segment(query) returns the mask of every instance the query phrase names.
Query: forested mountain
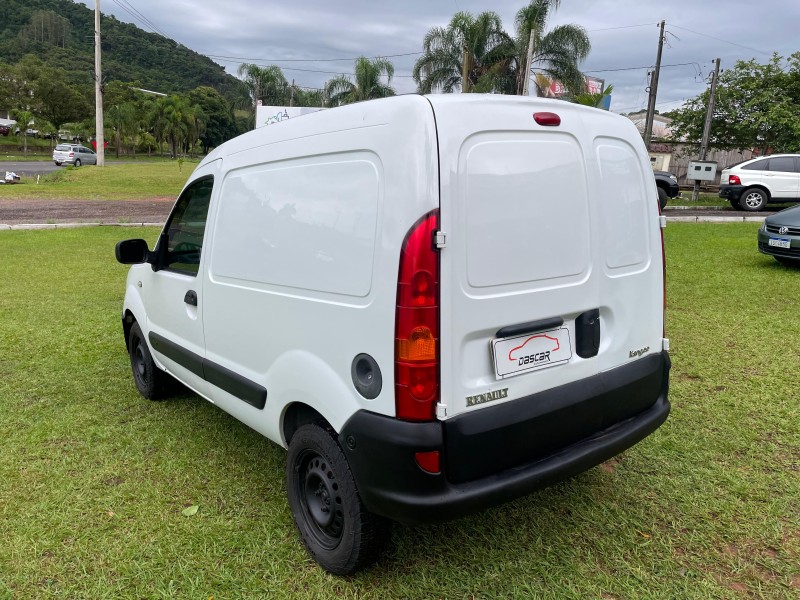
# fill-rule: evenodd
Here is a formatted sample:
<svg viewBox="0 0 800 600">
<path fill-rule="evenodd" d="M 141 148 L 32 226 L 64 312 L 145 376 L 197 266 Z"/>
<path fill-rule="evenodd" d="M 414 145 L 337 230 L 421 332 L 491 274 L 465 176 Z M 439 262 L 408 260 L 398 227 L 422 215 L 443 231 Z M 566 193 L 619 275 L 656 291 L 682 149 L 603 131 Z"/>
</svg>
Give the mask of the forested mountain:
<svg viewBox="0 0 800 600">
<path fill-rule="evenodd" d="M 3 0 L 2 20 L 0 24 L 0 63 L 16 64 L 24 54 L 35 54 L 51 66 L 65 68 L 68 82 L 82 87 L 93 85 L 94 53 L 94 12 L 84 5 L 68 0 Z M 122 22 L 110 15 L 103 15 L 101 21 L 103 60 L 103 75 L 105 80 L 138 81 L 145 88 L 167 93 L 187 92 L 199 86 L 211 86 L 230 99 L 236 97 L 241 83 L 208 58 L 160 35 L 145 32 L 134 25 Z"/>
</svg>

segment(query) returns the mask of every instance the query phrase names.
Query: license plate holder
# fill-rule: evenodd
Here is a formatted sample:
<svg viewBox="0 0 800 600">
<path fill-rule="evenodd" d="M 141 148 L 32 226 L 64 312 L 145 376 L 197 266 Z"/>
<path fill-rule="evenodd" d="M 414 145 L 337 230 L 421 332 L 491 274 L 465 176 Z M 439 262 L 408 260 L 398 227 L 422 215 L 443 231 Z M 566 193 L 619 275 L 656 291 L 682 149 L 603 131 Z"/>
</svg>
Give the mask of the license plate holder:
<svg viewBox="0 0 800 600">
<path fill-rule="evenodd" d="M 492 340 L 491 346 L 496 375 L 498 379 L 509 377 L 566 363 L 572 358 L 572 351 L 569 330 L 565 327 L 560 327 L 555 329 L 512 337 Z"/>
<path fill-rule="evenodd" d="M 791 240 L 784 238 L 776 238 L 770 237 L 768 241 L 768 245 L 770 246 L 782 248 L 791 248 Z"/>
</svg>

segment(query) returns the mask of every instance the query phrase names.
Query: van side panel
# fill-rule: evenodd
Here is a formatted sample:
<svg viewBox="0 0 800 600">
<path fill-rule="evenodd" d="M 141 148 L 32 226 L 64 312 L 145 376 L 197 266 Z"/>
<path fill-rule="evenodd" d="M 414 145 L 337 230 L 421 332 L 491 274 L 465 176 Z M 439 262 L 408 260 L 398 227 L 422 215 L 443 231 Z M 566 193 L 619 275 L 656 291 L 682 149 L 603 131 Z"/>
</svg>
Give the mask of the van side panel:
<svg viewBox="0 0 800 600">
<path fill-rule="evenodd" d="M 378 103 L 365 103 L 300 117 L 238 137 L 225 154 L 219 201 L 209 226 L 211 249 L 202 302 L 207 359 L 267 389 L 267 401 L 262 411 L 251 407 L 219 387 L 213 390 L 213 402 L 274 441 L 283 444 L 281 420 L 286 405 L 299 401 L 321 413 L 337 431 L 353 413 L 361 409 L 394 416 L 394 320 L 400 247 L 409 228 L 421 216 L 438 206 L 438 175 L 435 125 L 430 104 L 420 96 L 405 96 Z M 373 357 L 381 369 L 382 387 L 378 397 L 368 400 L 357 393 L 351 375 L 352 360 L 362 352 Z"/>
<path fill-rule="evenodd" d="M 305 290 L 319 291 L 346 296 L 366 297 L 371 288 L 383 167 L 375 153 L 355 152 L 306 157 L 265 165 L 255 165 L 230 172 L 223 183 L 221 193 L 225 200 L 225 209 L 217 218 L 214 260 L 211 269 L 217 280 L 256 283 Z"/>
</svg>

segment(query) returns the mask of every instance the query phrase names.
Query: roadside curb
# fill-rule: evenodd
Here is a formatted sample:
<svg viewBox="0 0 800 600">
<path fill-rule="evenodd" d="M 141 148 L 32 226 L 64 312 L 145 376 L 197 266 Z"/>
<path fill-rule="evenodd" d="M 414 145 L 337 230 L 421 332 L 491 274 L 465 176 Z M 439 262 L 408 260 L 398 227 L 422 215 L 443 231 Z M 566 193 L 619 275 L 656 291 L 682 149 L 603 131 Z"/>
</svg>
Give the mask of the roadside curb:
<svg viewBox="0 0 800 600">
<path fill-rule="evenodd" d="M 681 222 L 704 223 L 724 223 L 735 222 L 739 223 L 744 222 L 748 222 L 759 223 L 763 222 L 766 218 L 765 216 L 739 216 L 735 217 L 731 216 L 666 216 L 667 222 Z"/>
<path fill-rule="evenodd" d="M 0 224 L 0 231 L 9 230 L 37 230 L 60 229 L 69 229 L 85 227 L 163 227 L 164 223 L 143 222 L 127 223 L 103 223 L 91 222 L 89 223 L 67 223 L 45 224 L 22 224 L 16 225 Z M 667 222 L 706 223 L 712 223 L 747 222 L 760 223 L 764 221 L 766 217 L 752 216 L 666 216 Z"/>
<path fill-rule="evenodd" d="M 5 230 L 35 230 L 58 229 L 68 229 L 86 227 L 163 227 L 164 223 L 146 223 L 142 222 L 138 223 L 67 223 L 45 224 L 24 224 L 14 225 L 0 224 L 0 231 Z"/>
</svg>

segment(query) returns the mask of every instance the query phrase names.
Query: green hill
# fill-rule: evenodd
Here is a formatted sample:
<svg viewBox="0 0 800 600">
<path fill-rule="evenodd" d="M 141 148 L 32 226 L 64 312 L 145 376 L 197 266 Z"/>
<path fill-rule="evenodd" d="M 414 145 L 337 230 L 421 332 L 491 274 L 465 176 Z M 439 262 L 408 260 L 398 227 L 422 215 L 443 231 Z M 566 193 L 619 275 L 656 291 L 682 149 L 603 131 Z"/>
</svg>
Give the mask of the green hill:
<svg viewBox="0 0 800 600">
<path fill-rule="evenodd" d="M 25 54 L 35 54 L 51 66 L 65 68 L 70 83 L 81 86 L 93 86 L 94 52 L 94 12 L 84 5 L 68 0 L 3 0 L 3 16 L 0 25 L 0 62 L 14 64 Z M 148 33 L 131 24 L 121 22 L 114 17 L 103 15 L 101 22 L 103 58 L 103 75 L 105 80 L 138 81 L 145 88 L 167 93 L 187 92 L 201 85 L 213 87 L 229 99 L 235 97 L 241 83 L 208 58 L 158 34 Z"/>
</svg>

